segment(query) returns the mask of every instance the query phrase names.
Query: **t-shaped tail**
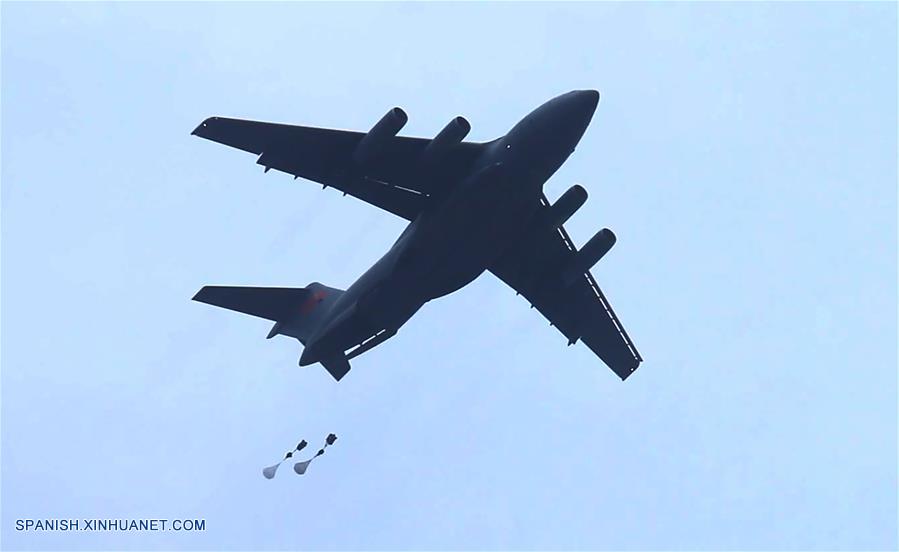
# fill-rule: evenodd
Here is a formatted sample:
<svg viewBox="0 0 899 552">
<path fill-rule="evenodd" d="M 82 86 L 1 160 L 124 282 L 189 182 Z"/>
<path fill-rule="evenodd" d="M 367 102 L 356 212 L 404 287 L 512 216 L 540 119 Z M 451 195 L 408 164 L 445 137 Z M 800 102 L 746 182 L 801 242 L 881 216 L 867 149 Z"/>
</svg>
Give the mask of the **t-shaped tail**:
<svg viewBox="0 0 899 552">
<path fill-rule="evenodd" d="M 194 296 L 193 300 L 263 318 L 275 322 L 266 338 L 271 338 L 277 335 L 284 335 L 296 338 L 305 345 L 322 323 L 332 306 L 344 291 L 314 282 L 303 288 L 244 287 L 234 286 L 205 286 Z M 343 353 L 330 358 L 324 359 L 320 362 L 336 380 L 340 380 L 350 369 L 348 360 Z"/>
</svg>

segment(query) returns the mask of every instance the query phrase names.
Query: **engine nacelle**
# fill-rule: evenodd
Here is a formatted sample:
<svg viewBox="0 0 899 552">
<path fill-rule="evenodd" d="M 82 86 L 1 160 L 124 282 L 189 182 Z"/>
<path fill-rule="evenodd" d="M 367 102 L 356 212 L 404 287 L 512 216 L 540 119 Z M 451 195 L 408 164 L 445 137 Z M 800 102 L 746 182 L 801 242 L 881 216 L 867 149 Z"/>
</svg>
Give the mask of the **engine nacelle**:
<svg viewBox="0 0 899 552">
<path fill-rule="evenodd" d="M 588 196 L 587 192 L 582 186 L 575 184 L 553 203 L 548 208 L 546 212 L 545 225 L 550 228 L 554 229 L 564 224 L 586 201 Z"/>
<path fill-rule="evenodd" d="M 362 139 L 353 152 L 352 160 L 356 165 L 364 166 L 372 161 L 384 148 L 391 138 L 395 136 L 404 127 L 408 120 L 406 113 L 400 107 L 394 107 L 383 116 Z"/>
<path fill-rule="evenodd" d="M 460 116 L 455 118 L 446 125 L 428 145 L 422 154 L 421 162 L 425 165 L 433 165 L 441 159 L 467 136 L 471 129 L 470 123 L 464 118 Z"/>
<path fill-rule="evenodd" d="M 607 253 L 616 242 L 616 238 L 614 234 L 611 230 L 604 228 L 595 234 L 572 258 L 569 264 L 562 273 L 562 279 L 565 285 L 569 285 L 591 268 Z"/>
</svg>

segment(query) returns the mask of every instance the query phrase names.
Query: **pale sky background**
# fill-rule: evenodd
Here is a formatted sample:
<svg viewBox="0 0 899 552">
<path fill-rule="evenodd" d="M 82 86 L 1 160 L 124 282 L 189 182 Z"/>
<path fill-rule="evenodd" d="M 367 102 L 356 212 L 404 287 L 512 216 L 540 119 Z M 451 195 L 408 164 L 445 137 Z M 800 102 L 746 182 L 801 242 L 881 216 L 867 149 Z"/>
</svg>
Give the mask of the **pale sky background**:
<svg viewBox="0 0 899 552">
<path fill-rule="evenodd" d="M 895 549 L 897 545 L 897 139 L 896 3 L 760 4 L 12 4 L 2 3 L 2 543 L 3 549 Z M 300 345 L 285 337 L 265 341 L 270 323 L 189 301 L 203 284 L 303 286 L 314 280 L 344 289 L 386 250 L 403 228 L 402 220 L 348 197 L 255 165 L 253 156 L 188 135 L 203 118 L 216 115 L 365 130 L 395 104 L 411 116 L 404 135 L 432 136 L 456 114 L 471 120 L 473 141 L 497 137 L 544 100 L 575 88 L 597 88 L 603 99 L 577 152 L 545 187 L 551 199 L 579 181 L 591 197 L 566 227 L 579 245 L 604 225 L 616 231 L 619 243 L 593 271 L 647 362 L 624 384 L 582 345 L 574 347 L 490 273 L 453 295 L 429 304 L 391 341 L 354 361 L 354 370 L 339 385 L 320 367 L 297 368 Z M 16 518 L 206 518 L 206 533 L 19 533 Z M 329 431 L 340 440 L 300 478 L 286 467 L 270 482 L 259 473 L 303 437 L 316 447 Z"/>
</svg>

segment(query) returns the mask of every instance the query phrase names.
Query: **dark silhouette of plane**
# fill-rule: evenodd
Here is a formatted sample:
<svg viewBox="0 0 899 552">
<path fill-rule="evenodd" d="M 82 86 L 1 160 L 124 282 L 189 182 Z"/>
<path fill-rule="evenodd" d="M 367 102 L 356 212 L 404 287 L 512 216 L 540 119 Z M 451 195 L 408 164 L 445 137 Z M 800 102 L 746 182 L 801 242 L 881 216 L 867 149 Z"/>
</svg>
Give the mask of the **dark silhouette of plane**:
<svg viewBox="0 0 899 552">
<path fill-rule="evenodd" d="M 213 117 L 202 122 L 191 134 L 253 153 L 267 173 L 271 168 L 334 188 L 411 221 L 387 253 L 345 291 L 314 282 L 303 288 L 204 286 L 192 299 L 274 321 L 268 339 L 278 334 L 297 338 L 305 347 L 298 364 L 305 366 L 319 361 L 337 381 L 350 370 L 349 360 L 392 337 L 426 302 L 458 290 L 488 270 L 529 300 L 573 345 L 580 339 L 622 379 L 627 378 L 643 360 L 589 271 L 617 240 L 611 231 L 603 228 L 578 251 L 562 225 L 586 201 L 587 191 L 576 184 L 551 204 L 543 193 L 543 185 L 571 155 L 590 122 L 600 97 L 595 90 L 575 90 L 550 100 L 525 117 L 505 135 L 487 143 L 463 142 L 471 127 L 463 117 L 456 117 L 432 139 L 396 136 L 408 119 L 401 108 L 393 108 L 366 133 Z"/>
</svg>

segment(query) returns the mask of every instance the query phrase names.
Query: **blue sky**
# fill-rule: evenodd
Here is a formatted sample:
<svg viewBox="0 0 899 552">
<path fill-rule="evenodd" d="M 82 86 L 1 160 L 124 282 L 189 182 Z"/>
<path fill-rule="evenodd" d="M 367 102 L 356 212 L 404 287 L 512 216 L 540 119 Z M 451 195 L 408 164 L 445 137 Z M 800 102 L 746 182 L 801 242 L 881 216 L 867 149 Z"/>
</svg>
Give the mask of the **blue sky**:
<svg viewBox="0 0 899 552">
<path fill-rule="evenodd" d="M 897 270 L 896 3 L 764 4 L 70 4 L 2 3 L 2 541 L 3 549 L 895 549 L 897 545 Z M 188 135 L 204 117 L 218 115 L 365 130 L 394 104 L 410 113 L 406 134 L 432 137 L 453 115 L 470 119 L 473 140 L 493 139 L 546 99 L 576 87 L 600 89 L 603 99 L 577 151 L 545 187 L 551 199 L 579 181 L 591 197 L 566 227 L 578 244 L 604 225 L 616 231 L 618 244 L 593 271 L 647 362 L 623 384 L 582 345 L 574 347 L 489 273 L 456 294 L 429 304 L 392 340 L 355 361 L 353 371 L 338 385 L 319 367 L 297 368 L 300 346 L 286 337 L 265 341 L 268 323 L 189 301 L 203 284 L 347 286 L 386 250 L 402 229 L 402 221 L 357 201 L 275 172 L 264 175 L 251 156 Z M 24 533 L 13 530 L 16 518 L 206 518 L 205 533 Z M 267 482 L 259 472 L 302 437 L 315 444 L 330 431 L 341 438 L 302 478 L 285 471 Z"/>
</svg>

